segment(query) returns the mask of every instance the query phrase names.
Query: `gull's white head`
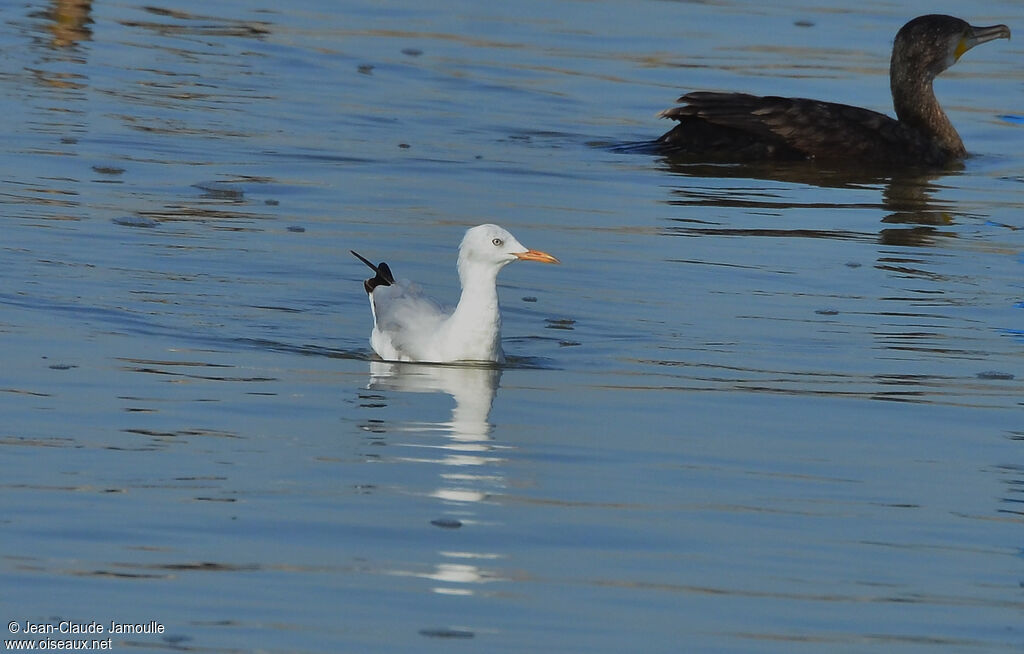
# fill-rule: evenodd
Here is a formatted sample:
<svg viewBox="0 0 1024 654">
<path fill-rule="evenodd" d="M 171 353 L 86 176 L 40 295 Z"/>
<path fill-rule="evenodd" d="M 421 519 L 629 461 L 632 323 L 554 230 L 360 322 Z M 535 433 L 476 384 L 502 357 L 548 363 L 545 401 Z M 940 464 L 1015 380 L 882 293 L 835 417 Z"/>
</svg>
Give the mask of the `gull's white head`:
<svg viewBox="0 0 1024 654">
<path fill-rule="evenodd" d="M 511 233 L 499 226 L 491 224 L 485 224 L 468 229 L 460 245 L 459 258 L 459 270 L 463 270 L 468 266 L 482 266 L 499 269 L 514 261 L 521 260 L 528 260 L 546 263 L 560 263 L 556 258 L 544 252 L 529 249 L 522 245 Z"/>
</svg>

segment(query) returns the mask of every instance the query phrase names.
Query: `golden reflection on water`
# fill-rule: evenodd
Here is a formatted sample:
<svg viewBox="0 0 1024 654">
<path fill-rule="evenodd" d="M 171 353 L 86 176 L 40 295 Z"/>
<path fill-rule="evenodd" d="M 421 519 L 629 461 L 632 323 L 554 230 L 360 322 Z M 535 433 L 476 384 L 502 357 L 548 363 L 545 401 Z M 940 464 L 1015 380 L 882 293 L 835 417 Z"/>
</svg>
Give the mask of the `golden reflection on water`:
<svg viewBox="0 0 1024 654">
<path fill-rule="evenodd" d="M 55 48 L 66 48 L 75 46 L 81 41 L 89 41 L 92 37 L 92 31 L 90 26 L 93 22 L 91 16 L 92 0 L 54 0 L 52 9 L 47 13 L 53 23 L 48 27 L 52 35 L 51 46 Z"/>
</svg>

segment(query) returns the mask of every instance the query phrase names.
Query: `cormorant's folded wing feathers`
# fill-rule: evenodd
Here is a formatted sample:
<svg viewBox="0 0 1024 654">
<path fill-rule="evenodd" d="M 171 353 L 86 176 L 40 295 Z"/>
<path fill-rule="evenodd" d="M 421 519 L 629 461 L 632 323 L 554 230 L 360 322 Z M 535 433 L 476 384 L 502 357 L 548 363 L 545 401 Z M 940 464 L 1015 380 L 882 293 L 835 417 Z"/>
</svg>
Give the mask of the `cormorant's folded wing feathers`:
<svg viewBox="0 0 1024 654">
<path fill-rule="evenodd" d="M 746 153 L 748 158 L 831 159 L 852 158 L 890 163 L 908 158 L 918 161 L 944 156 L 917 132 L 884 114 L 850 105 L 799 98 L 759 96 L 740 93 L 694 92 L 678 98 L 681 105 L 662 112 L 661 116 L 677 121 L 679 125 L 658 139 L 665 148 L 684 154 L 691 149 L 696 153 L 720 150 L 725 154 Z"/>
</svg>

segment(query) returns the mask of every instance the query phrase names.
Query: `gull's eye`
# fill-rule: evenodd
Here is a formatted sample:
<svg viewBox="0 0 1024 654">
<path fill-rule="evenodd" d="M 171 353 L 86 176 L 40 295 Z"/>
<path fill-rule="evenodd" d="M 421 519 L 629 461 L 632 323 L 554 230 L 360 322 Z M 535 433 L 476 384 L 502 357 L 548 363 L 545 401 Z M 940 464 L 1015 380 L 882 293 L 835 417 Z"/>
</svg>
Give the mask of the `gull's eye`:
<svg viewBox="0 0 1024 654">
<path fill-rule="evenodd" d="M 494 238 L 493 240 L 492 238 L 492 244 L 497 247 L 501 247 L 504 243 L 502 239 L 498 238 Z"/>
</svg>

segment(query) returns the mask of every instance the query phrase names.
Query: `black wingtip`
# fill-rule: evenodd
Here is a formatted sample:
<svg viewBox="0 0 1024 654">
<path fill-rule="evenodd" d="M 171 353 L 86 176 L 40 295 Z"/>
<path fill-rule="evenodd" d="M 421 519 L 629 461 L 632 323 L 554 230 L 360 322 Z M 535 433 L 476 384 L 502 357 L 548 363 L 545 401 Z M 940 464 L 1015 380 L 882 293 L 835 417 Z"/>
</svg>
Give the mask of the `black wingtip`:
<svg viewBox="0 0 1024 654">
<path fill-rule="evenodd" d="M 382 278 L 386 285 L 390 285 L 395 283 L 395 279 L 391 271 L 389 266 L 385 262 L 381 262 L 378 266 L 378 276 Z"/>
<path fill-rule="evenodd" d="M 396 282 L 391 272 L 389 267 L 385 262 L 375 265 L 367 259 L 353 250 L 349 251 L 374 271 L 375 276 L 364 281 L 364 288 L 369 295 L 377 286 L 390 286 Z"/>
<path fill-rule="evenodd" d="M 367 259 L 358 253 L 353 250 L 350 250 L 351 253 L 361 261 L 369 267 L 376 273 L 378 272 L 378 267 L 372 263 Z"/>
</svg>

